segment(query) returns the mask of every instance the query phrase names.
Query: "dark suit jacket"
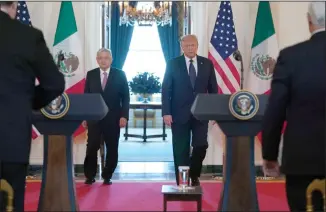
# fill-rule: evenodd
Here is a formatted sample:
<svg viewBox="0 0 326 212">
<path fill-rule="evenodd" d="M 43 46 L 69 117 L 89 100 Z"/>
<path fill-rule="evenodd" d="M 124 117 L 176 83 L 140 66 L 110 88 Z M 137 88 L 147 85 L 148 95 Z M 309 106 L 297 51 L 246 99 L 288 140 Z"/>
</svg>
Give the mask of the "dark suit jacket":
<svg viewBox="0 0 326 212">
<path fill-rule="evenodd" d="M 85 88 L 85 93 L 100 93 L 109 109 L 108 115 L 103 120 L 108 120 L 113 118 L 115 120 L 119 119 L 122 117 L 129 119 L 129 111 L 130 99 L 129 88 L 127 80 L 124 72 L 120 70 L 115 68 L 111 68 L 109 73 L 107 82 L 104 91 L 101 86 L 100 68 L 97 68 L 87 72 Z"/>
<path fill-rule="evenodd" d="M 212 63 L 209 59 L 199 56 L 197 56 L 197 63 L 198 65 L 197 76 L 194 90 L 192 87 L 186 64 L 185 56 L 181 56 L 167 62 L 165 75 L 162 86 L 162 115 L 172 115 L 173 123 L 186 123 L 191 117 L 191 107 L 197 94 L 200 93 L 217 93 L 217 84 L 214 67 Z"/>
<path fill-rule="evenodd" d="M 0 11 L 0 118 L 0 161 L 11 162 L 20 162 L 25 163 L 29 162 L 29 157 L 31 141 L 32 123 L 32 109 L 38 110 L 47 105 L 64 91 L 65 83 L 63 75 L 59 72 L 51 54 L 46 45 L 42 32 L 34 28 L 30 27 L 10 18 L 6 13 Z M 38 78 L 40 85 L 35 87 L 35 79 Z"/>
<path fill-rule="evenodd" d="M 287 120 L 287 126 L 284 134 L 284 138 L 282 160 L 282 171 L 286 174 L 301 175 L 314 175 L 325 174 L 325 109 L 326 87 L 326 32 L 319 32 L 311 37 L 311 39 L 293 46 L 285 49 L 280 52 L 275 69 L 271 87 L 271 93 L 268 106 L 266 110 L 263 124 L 262 137 L 262 150 L 264 159 L 273 161 L 277 160 L 282 126 L 284 121 Z"/>
</svg>

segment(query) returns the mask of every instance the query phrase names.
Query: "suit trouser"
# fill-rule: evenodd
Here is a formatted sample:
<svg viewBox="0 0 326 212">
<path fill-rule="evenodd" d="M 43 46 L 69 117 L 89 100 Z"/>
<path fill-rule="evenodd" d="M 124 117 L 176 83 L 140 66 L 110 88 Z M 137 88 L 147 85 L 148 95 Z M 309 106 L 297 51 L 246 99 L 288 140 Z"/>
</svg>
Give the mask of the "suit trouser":
<svg viewBox="0 0 326 212">
<path fill-rule="evenodd" d="M 326 177 L 324 176 L 318 176 L 296 175 L 286 175 L 286 192 L 288 203 L 289 206 L 291 211 L 306 211 L 306 190 L 309 184 L 315 179 L 322 179 Z M 314 192 L 312 198 L 312 202 L 314 207 L 314 211 L 323 211 L 323 201 L 322 196 L 319 192 Z"/>
<path fill-rule="evenodd" d="M 202 163 L 206 155 L 206 149 L 208 148 L 207 137 L 208 126 L 208 122 L 202 122 L 192 117 L 189 121 L 183 124 L 175 123 L 172 124 L 172 138 L 174 161 L 176 180 L 177 184 L 179 184 L 179 175 L 178 166 L 190 166 L 190 170 L 189 172 L 190 178 L 195 179 L 200 177 L 202 167 Z M 191 156 L 190 153 L 190 145 L 193 147 Z"/>
<path fill-rule="evenodd" d="M 0 179 L 3 179 L 7 181 L 12 187 L 14 191 L 14 197 L 13 202 L 14 210 L 17 211 L 24 211 L 24 206 L 25 184 L 28 164 L 20 163 L 18 163 L 0 162 Z M 7 203 L 7 194 L 4 192 L 0 192 L 0 211 L 5 211 Z"/>
<path fill-rule="evenodd" d="M 101 144 L 102 138 L 105 142 L 106 148 L 106 153 L 105 166 L 102 173 L 102 178 L 107 179 L 111 179 L 114 172 L 117 166 L 118 160 L 118 150 L 120 134 L 119 120 L 111 120 L 104 123 L 96 124 L 92 123 L 88 125 L 88 136 L 87 143 L 86 156 L 84 162 L 84 174 L 87 179 L 94 179 L 96 175 L 97 169 L 97 154 Z"/>
</svg>

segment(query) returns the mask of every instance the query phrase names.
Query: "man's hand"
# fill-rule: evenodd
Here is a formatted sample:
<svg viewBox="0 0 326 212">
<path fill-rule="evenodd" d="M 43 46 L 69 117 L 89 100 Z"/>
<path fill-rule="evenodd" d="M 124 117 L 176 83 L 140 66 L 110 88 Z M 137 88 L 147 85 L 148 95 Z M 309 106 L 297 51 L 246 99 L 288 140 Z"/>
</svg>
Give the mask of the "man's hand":
<svg viewBox="0 0 326 212">
<path fill-rule="evenodd" d="M 121 129 L 122 128 L 126 127 L 127 121 L 127 119 L 123 117 L 121 117 L 119 121 L 119 125 Z"/>
<path fill-rule="evenodd" d="M 216 125 L 218 123 L 214 120 L 210 122 L 213 124 L 211 125 Z"/>
<path fill-rule="evenodd" d="M 172 123 L 173 123 L 172 116 L 170 115 L 164 115 L 163 118 L 164 122 L 167 126 L 171 127 Z"/>
<path fill-rule="evenodd" d="M 263 163 L 263 171 L 266 176 L 274 177 L 278 177 L 280 174 L 280 169 L 278 161 L 270 161 L 264 160 Z"/>
<path fill-rule="evenodd" d="M 83 120 L 82 125 L 85 129 L 89 128 L 87 126 L 87 122 L 85 120 L 84 122 Z"/>
</svg>

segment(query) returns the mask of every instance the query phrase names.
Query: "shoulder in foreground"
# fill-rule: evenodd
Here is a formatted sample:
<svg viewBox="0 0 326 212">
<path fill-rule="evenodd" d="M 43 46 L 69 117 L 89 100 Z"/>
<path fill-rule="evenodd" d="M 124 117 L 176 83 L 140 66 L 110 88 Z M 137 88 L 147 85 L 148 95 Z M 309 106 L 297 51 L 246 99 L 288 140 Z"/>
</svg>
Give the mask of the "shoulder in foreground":
<svg viewBox="0 0 326 212">
<path fill-rule="evenodd" d="M 310 40 L 307 40 L 303 41 L 299 43 L 295 44 L 291 46 L 286 47 L 280 51 L 280 55 L 284 56 L 285 57 L 286 57 L 290 55 L 297 54 L 305 51 L 310 44 Z"/>
<path fill-rule="evenodd" d="M 18 28 L 18 31 L 21 31 L 19 32 L 25 35 L 22 37 L 26 37 L 26 35 L 42 36 L 43 38 L 43 34 L 42 31 L 32 26 L 27 25 L 20 22 L 16 20 L 12 20 L 14 21 L 12 22 L 14 25 L 17 30 Z"/>
</svg>

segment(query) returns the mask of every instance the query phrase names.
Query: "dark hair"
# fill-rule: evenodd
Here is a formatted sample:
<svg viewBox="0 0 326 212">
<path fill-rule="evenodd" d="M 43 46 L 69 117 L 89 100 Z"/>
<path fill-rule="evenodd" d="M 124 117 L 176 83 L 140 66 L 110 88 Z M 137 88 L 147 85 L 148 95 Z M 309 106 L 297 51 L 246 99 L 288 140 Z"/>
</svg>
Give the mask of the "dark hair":
<svg viewBox="0 0 326 212">
<path fill-rule="evenodd" d="M 5 6 L 9 6 L 13 4 L 15 2 L 13 1 L 0 1 L 0 7 L 1 5 Z"/>
</svg>

